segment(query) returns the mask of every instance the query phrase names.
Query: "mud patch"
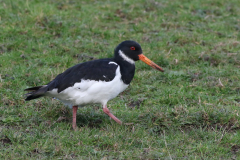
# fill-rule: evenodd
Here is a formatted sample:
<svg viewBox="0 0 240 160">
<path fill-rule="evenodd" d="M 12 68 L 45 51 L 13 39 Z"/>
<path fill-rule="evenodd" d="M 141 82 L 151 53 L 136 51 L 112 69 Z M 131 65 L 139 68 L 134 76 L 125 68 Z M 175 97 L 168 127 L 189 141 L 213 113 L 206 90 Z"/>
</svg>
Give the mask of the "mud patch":
<svg viewBox="0 0 240 160">
<path fill-rule="evenodd" d="M 11 145 L 12 144 L 11 140 L 7 137 L 3 137 L 5 138 L 0 139 L 0 142 L 5 145 L 6 144 L 10 144 Z"/>
</svg>

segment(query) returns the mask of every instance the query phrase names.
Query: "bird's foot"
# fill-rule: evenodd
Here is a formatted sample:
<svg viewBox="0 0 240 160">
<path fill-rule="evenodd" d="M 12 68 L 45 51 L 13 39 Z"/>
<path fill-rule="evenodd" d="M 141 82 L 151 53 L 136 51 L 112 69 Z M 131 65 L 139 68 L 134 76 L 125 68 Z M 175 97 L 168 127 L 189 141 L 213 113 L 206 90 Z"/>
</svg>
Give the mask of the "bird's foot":
<svg viewBox="0 0 240 160">
<path fill-rule="evenodd" d="M 72 124 L 72 128 L 75 132 L 77 129 L 77 125 L 76 124 Z"/>
<path fill-rule="evenodd" d="M 107 107 L 106 105 L 103 109 L 104 113 L 106 114 L 119 124 L 121 125 L 122 123 L 119 119 L 112 114 Z"/>
</svg>

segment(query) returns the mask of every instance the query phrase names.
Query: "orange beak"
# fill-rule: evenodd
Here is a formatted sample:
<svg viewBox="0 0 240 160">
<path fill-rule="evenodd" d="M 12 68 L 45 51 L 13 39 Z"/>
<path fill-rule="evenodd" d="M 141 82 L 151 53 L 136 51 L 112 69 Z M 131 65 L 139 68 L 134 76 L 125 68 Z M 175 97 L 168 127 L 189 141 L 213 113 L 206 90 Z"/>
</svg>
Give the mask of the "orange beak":
<svg viewBox="0 0 240 160">
<path fill-rule="evenodd" d="M 147 64 L 153 68 L 162 72 L 164 72 L 164 70 L 160 67 L 145 56 L 143 54 L 139 54 L 141 55 L 138 55 L 140 60 Z"/>
</svg>

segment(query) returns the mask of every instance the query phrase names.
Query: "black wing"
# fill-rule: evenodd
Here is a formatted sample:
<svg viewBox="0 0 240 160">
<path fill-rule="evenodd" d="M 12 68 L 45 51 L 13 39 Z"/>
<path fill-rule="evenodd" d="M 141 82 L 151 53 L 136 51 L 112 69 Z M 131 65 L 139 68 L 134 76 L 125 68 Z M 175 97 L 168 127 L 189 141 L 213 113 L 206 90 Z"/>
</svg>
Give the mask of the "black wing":
<svg viewBox="0 0 240 160">
<path fill-rule="evenodd" d="M 64 72 L 58 75 L 54 80 L 47 84 L 46 91 L 49 91 L 54 89 L 57 88 L 59 93 L 67 88 L 72 86 L 77 82 L 81 82 L 82 79 L 87 80 L 87 79 L 91 80 L 100 81 L 104 81 L 108 82 L 113 80 L 115 76 L 116 70 L 118 66 L 116 63 L 108 63 L 114 61 L 111 59 L 98 59 L 100 60 L 96 60 L 78 64 L 68 69 Z"/>
</svg>

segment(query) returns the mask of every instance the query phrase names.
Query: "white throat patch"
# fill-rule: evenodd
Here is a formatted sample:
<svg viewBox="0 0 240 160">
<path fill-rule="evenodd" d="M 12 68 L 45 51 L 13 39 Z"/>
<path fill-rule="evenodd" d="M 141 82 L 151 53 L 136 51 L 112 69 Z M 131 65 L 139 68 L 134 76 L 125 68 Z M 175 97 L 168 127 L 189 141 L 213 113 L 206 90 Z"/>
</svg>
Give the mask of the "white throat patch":
<svg viewBox="0 0 240 160">
<path fill-rule="evenodd" d="M 135 61 L 128 57 L 120 50 L 119 51 L 119 55 L 126 61 L 132 64 L 135 64 Z"/>
</svg>

